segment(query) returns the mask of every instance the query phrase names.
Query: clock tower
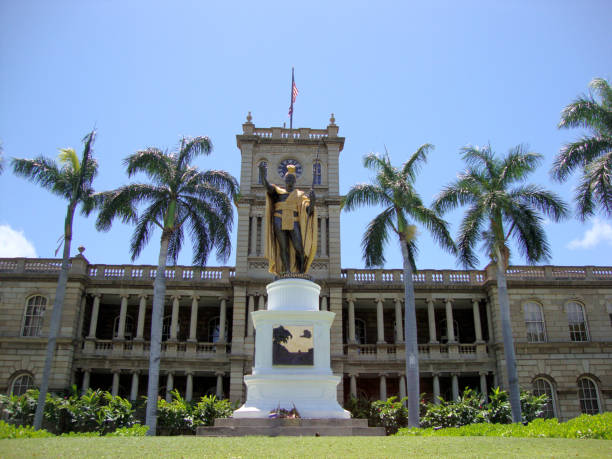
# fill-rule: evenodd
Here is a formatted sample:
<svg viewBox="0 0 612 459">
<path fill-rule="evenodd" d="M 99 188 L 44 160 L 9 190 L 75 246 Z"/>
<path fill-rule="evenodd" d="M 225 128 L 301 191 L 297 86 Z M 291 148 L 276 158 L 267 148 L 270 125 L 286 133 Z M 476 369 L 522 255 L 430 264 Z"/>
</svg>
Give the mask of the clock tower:
<svg viewBox="0 0 612 459">
<path fill-rule="evenodd" d="M 305 128 L 289 129 L 277 127 L 261 128 L 254 126 L 250 112 L 243 126 L 243 133 L 237 136 L 237 145 L 241 152 L 240 199 L 238 203 L 238 234 L 236 252 L 236 280 L 271 281 L 273 276 L 268 271 L 268 263 L 264 256 L 266 223 L 264 218 L 265 202 L 265 189 L 259 179 L 259 166 L 264 164 L 269 183 L 284 186 L 284 177 L 288 165 L 294 165 L 297 178 L 296 187 L 307 193 L 313 187 L 316 194 L 318 241 L 317 251 L 309 273 L 315 281 L 331 281 L 340 279 L 340 203 L 338 170 L 339 156 L 344 144 L 344 138 L 338 136 L 338 130 L 333 113 L 326 129 L 315 129 Z"/>
</svg>

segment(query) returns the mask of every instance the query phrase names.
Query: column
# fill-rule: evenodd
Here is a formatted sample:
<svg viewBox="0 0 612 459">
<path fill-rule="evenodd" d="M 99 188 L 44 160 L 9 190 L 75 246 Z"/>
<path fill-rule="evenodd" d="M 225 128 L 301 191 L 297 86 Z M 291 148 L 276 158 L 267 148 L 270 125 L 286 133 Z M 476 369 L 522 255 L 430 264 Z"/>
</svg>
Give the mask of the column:
<svg viewBox="0 0 612 459">
<path fill-rule="evenodd" d="M 131 387 L 130 400 L 133 401 L 137 400 L 138 396 L 139 378 L 139 372 L 135 370 L 132 374 L 132 380 Z"/>
<path fill-rule="evenodd" d="M 381 374 L 379 378 L 380 384 L 379 395 L 379 399 L 385 401 L 387 400 L 387 398 L 386 375 L 385 374 Z"/>
<path fill-rule="evenodd" d="M 498 388 L 499 388 L 499 383 L 497 375 L 498 374 L 494 372 L 493 375 L 493 387 Z"/>
<path fill-rule="evenodd" d="M 197 342 L 197 323 L 198 319 L 199 297 L 197 296 L 193 296 L 192 299 L 191 311 L 190 322 L 190 326 L 189 341 L 193 342 Z"/>
<path fill-rule="evenodd" d="M 377 307 L 377 343 L 385 343 L 384 334 L 384 325 L 383 306 L 383 302 L 382 298 L 376 299 Z"/>
<path fill-rule="evenodd" d="M 349 375 L 350 379 L 350 393 L 351 397 L 356 398 L 357 398 L 357 383 L 356 376 L 355 374 L 351 374 Z"/>
<path fill-rule="evenodd" d="M 349 344 L 353 344 L 356 342 L 355 331 L 355 316 L 354 299 L 351 297 L 347 298 L 348 304 L 348 338 Z"/>
<path fill-rule="evenodd" d="M 482 342 L 482 332 L 480 314 L 479 305 L 479 301 L 477 300 L 473 300 L 472 305 L 473 303 L 473 312 L 475 332 L 476 342 Z"/>
<path fill-rule="evenodd" d="M 112 387 L 111 391 L 111 395 L 116 396 L 118 395 L 119 388 L 120 370 L 113 370 L 112 375 L 113 373 Z"/>
<path fill-rule="evenodd" d="M 434 302 L 432 298 L 427 299 L 428 311 L 429 338 L 429 343 L 433 344 L 437 343 L 436 329 Z"/>
<path fill-rule="evenodd" d="M 321 222 L 321 226 L 320 230 L 321 238 L 320 242 L 321 252 L 320 250 L 321 257 L 327 257 L 327 242 L 326 244 L 327 236 L 327 230 L 326 219 L 325 217 L 321 217 L 320 222 Z"/>
<path fill-rule="evenodd" d="M 178 330 L 179 303 L 180 296 L 173 296 L 172 299 L 173 302 L 172 307 L 171 323 L 170 338 L 172 340 L 177 340 Z"/>
<path fill-rule="evenodd" d="M 266 304 L 266 297 L 262 294 L 263 295 L 259 295 L 257 309 L 259 311 L 266 310 L 267 308 L 265 302 Z"/>
<path fill-rule="evenodd" d="M 402 302 L 400 298 L 395 298 L 395 316 L 396 334 L 396 338 L 395 342 L 400 343 L 404 342 L 403 324 L 402 317 L 402 309 L 401 304 Z"/>
<path fill-rule="evenodd" d="M 171 393 L 173 389 L 173 374 L 172 372 L 168 372 L 167 377 L 165 398 L 167 402 L 171 402 L 172 400 L 172 395 Z"/>
<path fill-rule="evenodd" d="M 480 391 L 484 400 L 486 400 L 488 396 L 487 385 L 486 373 L 481 372 L 480 375 Z"/>
<path fill-rule="evenodd" d="M 216 386 L 216 395 L 217 399 L 223 399 L 223 379 L 224 373 L 220 372 L 215 373 L 217 377 Z"/>
<path fill-rule="evenodd" d="M 454 343 L 455 341 L 454 326 L 454 322 L 452 308 L 452 300 L 447 298 L 446 303 L 446 313 L 447 331 L 447 335 L 448 343 Z"/>
<path fill-rule="evenodd" d="M 491 310 L 490 303 L 489 301 L 486 301 L 485 305 L 485 309 L 487 318 L 488 334 L 489 339 L 488 342 L 490 343 L 494 342 L 494 336 L 492 324 Z"/>
<path fill-rule="evenodd" d="M 220 305 L 220 312 L 219 337 L 218 341 L 222 343 L 226 341 L 225 330 L 226 332 L 225 322 L 226 324 L 226 298 L 221 298 Z"/>
<path fill-rule="evenodd" d="M 117 334 L 114 338 L 121 339 L 125 339 L 125 326 L 127 310 L 128 300 L 128 295 L 121 295 L 121 299 L 120 314 Z"/>
<path fill-rule="evenodd" d="M 143 340 L 144 332 L 144 327 L 146 311 L 146 301 L 147 295 L 140 295 L 139 308 L 137 327 L 137 333 L 136 340 Z"/>
<path fill-rule="evenodd" d="M 252 216 L 251 218 L 250 216 L 251 222 L 251 232 L 250 236 L 251 240 L 251 250 L 250 255 L 252 256 L 256 256 L 257 254 L 257 218 L 256 216 Z"/>
<path fill-rule="evenodd" d="M 97 323 L 99 311 L 99 307 L 101 295 L 97 293 L 94 297 L 91 317 L 89 333 L 88 338 L 95 339 L 96 335 Z"/>
<path fill-rule="evenodd" d="M 433 396 L 434 400 L 433 400 L 435 405 L 439 405 L 440 403 L 440 386 L 439 375 L 435 373 L 433 375 Z"/>
<path fill-rule="evenodd" d="M 84 394 L 86 393 L 90 386 L 90 376 L 91 372 L 90 369 L 84 369 L 83 373 L 82 386 L 81 392 Z"/>
<path fill-rule="evenodd" d="M 400 400 L 406 397 L 406 379 L 404 375 L 400 375 L 399 380 L 399 396 Z M 406 404 L 406 402 L 403 403 Z"/>
<path fill-rule="evenodd" d="M 186 373 L 186 390 L 185 399 L 188 403 L 192 400 L 193 396 L 193 373 L 189 371 L 187 372 Z"/>
<path fill-rule="evenodd" d="M 255 296 L 253 295 L 249 295 L 248 298 L 248 303 L 247 324 L 247 337 L 252 337 L 253 335 L 253 330 L 254 328 L 252 319 L 251 315 L 254 310 L 255 300 Z"/>
<path fill-rule="evenodd" d="M 455 401 L 459 398 L 459 394 L 458 375 L 456 374 L 452 374 L 452 397 L 453 401 Z"/>
<path fill-rule="evenodd" d="M 321 300 L 321 304 L 320 309 L 322 311 L 327 311 L 328 309 L 328 305 L 327 296 L 322 296 Z"/>
</svg>

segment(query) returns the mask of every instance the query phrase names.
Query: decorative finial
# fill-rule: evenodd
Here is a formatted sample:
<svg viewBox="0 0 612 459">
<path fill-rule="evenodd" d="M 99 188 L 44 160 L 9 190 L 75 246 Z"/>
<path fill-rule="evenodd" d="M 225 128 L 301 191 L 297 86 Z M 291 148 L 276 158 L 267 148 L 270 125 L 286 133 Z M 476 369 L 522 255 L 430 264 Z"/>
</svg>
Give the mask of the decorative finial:
<svg viewBox="0 0 612 459">
<path fill-rule="evenodd" d="M 251 123 L 252 119 L 252 116 L 250 111 L 249 111 L 247 116 L 246 119 L 248 123 Z"/>
<path fill-rule="evenodd" d="M 331 113 L 330 121 L 329 119 L 331 125 L 335 125 L 335 120 L 334 113 Z"/>
<path fill-rule="evenodd" d="M 82 255 L 85 250 L 85 247 L 81 245 L 81 246 L 78 247 L 79 254 Z"/>
</svg>

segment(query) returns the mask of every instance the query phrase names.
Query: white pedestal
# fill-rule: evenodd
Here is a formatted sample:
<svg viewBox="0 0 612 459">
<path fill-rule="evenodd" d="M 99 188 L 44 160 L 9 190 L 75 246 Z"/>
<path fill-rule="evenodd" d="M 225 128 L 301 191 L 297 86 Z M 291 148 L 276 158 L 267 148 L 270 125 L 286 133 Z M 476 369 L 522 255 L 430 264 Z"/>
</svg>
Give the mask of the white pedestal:
<svg viewBox="0 0 612 459">
<path fill-rule="evenodd" d="M 247 401 L 242 407 L 234 412 L 233 418 L 267 418 L 270 412 L 278 407 L 290 410 L 295 406 L 302 418 L 325 418 L 348 419 L 351 415 L 338 404 L 336 388 L 341 378 L 332 374 L 330 363 L 330 328 L 335 316 L 332 312 L 318 310 L 319 286 L 313 282 L 302 279 L 282 279 L 268 285 L 268 310 L 253 312 L 252 317 L 256 331 L 255 348 L 255 361 L 252 375 L 248 375 L 244 378 L 247 389 Z M 280 326 L 287 327 L 300 327 L 312 330 L 313 352 L 312 364 L 286 365 L 273 364 L 273 329 Z"/>
</svg>

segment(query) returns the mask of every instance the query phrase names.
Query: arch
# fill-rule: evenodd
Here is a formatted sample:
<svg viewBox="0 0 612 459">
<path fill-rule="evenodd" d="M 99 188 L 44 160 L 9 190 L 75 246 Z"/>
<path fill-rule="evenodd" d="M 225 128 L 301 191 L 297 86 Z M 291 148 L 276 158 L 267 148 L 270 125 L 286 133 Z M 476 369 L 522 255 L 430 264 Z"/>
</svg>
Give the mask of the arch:
<svg viewBox="0 0 612 459">
<path fill-rule="evenodd" d="M 133 338 L 134 321 L 131 315 L 126 315 L 125 320 L 125 331 L 124 336 L 126 340 L 132 340 Z M 120 316 L 118 315 L 114 318 L 113 331 L 113 337 L 118 337 Z"/>
<path fill-rule="evenodd" d="M 220 329 L 220 316 L 215 316 L 208 321 L 208 342 L 215 343 L 219 341 Z M 228 322 L 226 319 L 225 324 L 225 339 L 227 342 L 228 332 Z"/>
<path fill-rule="evenodd" d="M 29 372 L 25 371 L 19 371 L 11 377 L 9 388 L 9 394 L 19 396 L 24 394 L 30 389 L 34 388 L 34 379 L 33 375 Z"/>
<path fill-rule="evenodd" d="M 320 161 L 316 160 L 313 163 L 313 179 L 312 184 L 315 185 L 321 185 L 322 177 L 322 166 Z"/>
<path fill-rule="evenodd" d="M 589 336 L 584 305 L 583 303 L 576 300 L 570 300 L 565 303 L 565 310 L 568 322 L 570 337 L 570 341 L 579 342 L 589 341 Z"/>
<path fill-rule="evenodd" d="M 542 305 L 538 301 L 530 300 L 523 304 L 523 311 L 527 337 L 527 341 L 532 343 L 543 342 L 547 342 L 546 333 L 546 329 Z"/>
<path fill-rule="evenodd" d="M 557 417 L 557 397 L 554 383 L 551 377 L 547 375 L 538 375 L 532 380 L 533 394 L 538 396 L 545 395 L 549 398 L 543 409 L 542 418 L 553 418 Z"/>
<path fill-rule="evenodd" d="M 601 400 L 599 392 L 598 384 L 595 378 L 594 378 L 589 375 L 582 375 L 577 379 L 578 392 L 578 396 L 581 412 L 585 414 L 597 414 L 601 413 Z"/>
<path fill-rule="evenodd" d="M 26 337 L 31 337 L 40 336 L 44 319 L 44 315 L 48 301 L 46 296 L 35 294 L 37 295 L 32 295 L 27 298 L 22 322 L 21 336 Z"/>
<path fill-rule="evenodd" d="M 262 164 L 265 168 L 265 171 L 264 176 L 267 177 L 268 169 L 268 164 L 269 166 L 267 159 L 263 158 L 264 159 L 259 160 L 257 164 L 257 182 L 258 184 L 262 184 L 262 181 L 260 176 L 259 175 L 259 168 Z"/>
</svg>

